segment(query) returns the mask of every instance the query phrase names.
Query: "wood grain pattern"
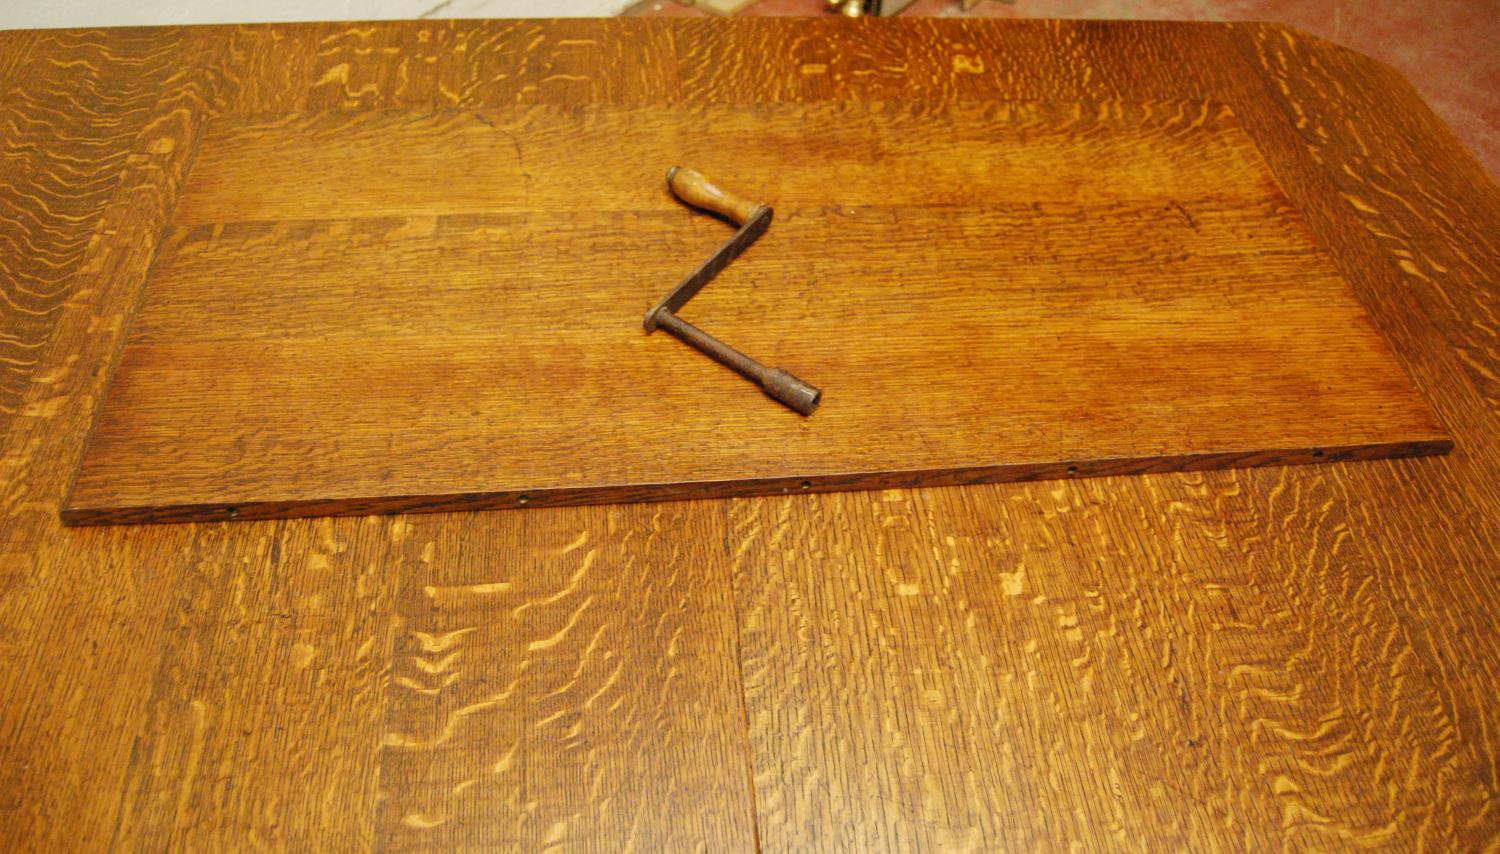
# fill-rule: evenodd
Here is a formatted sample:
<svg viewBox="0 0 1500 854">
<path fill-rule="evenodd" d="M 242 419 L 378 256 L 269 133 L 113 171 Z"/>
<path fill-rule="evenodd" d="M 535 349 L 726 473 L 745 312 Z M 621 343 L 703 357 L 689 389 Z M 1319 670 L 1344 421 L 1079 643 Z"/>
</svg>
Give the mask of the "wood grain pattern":
<svg viewBox="0 0 1500 854">
<path fill-rule="evenodd" d="M 1500 193 L 1402 79 L 1367 59 L 1280 26 L 948 21 L 634 22 L 449 22 L 1 34 L 4 240 L 48 241 L 75 254 L 7 250 L 11 281 L 46 281 L 46 300 L 4 310 L 3 333 L 22 347 L 0 431 L 0 840 L 5 850 L 278 848 L 361 850 L 511 843 L 531 847 L 898 850 L 926 843 L 948 849 L 1485 850 L 1498 844 L 1500 561 L 1500 387 L 1493 284 L 1500 279 Z M 56 514 L 200 133 L 246 117 L 343 108 L 502 109 L 523 106 L 898 100 L 1212 101 L 1227 104 L 1297 213 L 1456 441 L 1453 454 L 1425 459 L 534 512 L 67 529 Z M 516 683 L 514 695 L 457 717 L 447 742 L 424 751 L 386 745 L 391 734 L 428 741 L 458 712 Z M 551 647 L 529 648 L 585 599 L 573 629 Z"/>
<path fill-rule="evenodd" d="M 5 322 L 0 348 L 0 423 L 8 424 L 18 413 L 28 380 L 40 362 L 40 351 L 68 293 L 67 287 L 87 257 L 94 228 L 117 185 L 136 136 L 153 113 L 152 102 L 173 77 L 174 62 L 182 60 L 181 48 L 164 32 L 135 31 L 104 45 L 73 32 L 56 31 L 32 34 L 28 40 L 9 46 L 6 59 L 15 66 L 4 78 L 0 123 L 6 130 L 0 169 L 6 227 L 0 234 L 0 310 Z"/>
<path fill-rule="evenodd" d="M 389 794 L 382 804 L 376 830 L 392 849 L 470 848 L 536 850 L 554 846 L 608 850 L 742 850 L 752 847 L 754 815 L 746 794 L 748 770 L 734 641 L 737 632 L 728 576 L 718 570 L 725 529 L 723 516 L 681 505 L 602 508 L 580 515 L 549 510 L 513 515 L 511 524 L 495 527 L 481 515 L 465 515 L 457 530 L 451 524 L 425 543 L 398 605 L 403 627 L 397 639 L 379 776 Z"/>
<path fill-rule="evenodd" d="M 14 78 L 2 108 L 13 111 L 9 127 L 32 131 L 5 135 L 6 154 L 41 163 L 40 169 L 7 172 L 4 234 L 29 249 L 17 255 L 3 314 L 3 338 L 28 355 L 3 364 L 17 381 L 14 411 L 0 415 L 4 431 L 0 452 L 0 613 L 0 725 L 0 844 L 12 849 L 51 850 L 108 842 L 115 830 L 141 712 L 164 643 L 163 612 L 182 567 L 211 557 L 197 532 L 168 549 L 123 530 L 97 537 L 59 538 L 50 506 L 61 501 L 89 424 L 188 163 L 215 87 L 194 69 L 218 62 L 216 42 L 185 39 L 171 30 L 135 31 L 113 41 L 79 32 L 37 33 L 25 60 L 34 63 L 24 81 Z M 72 264 L 71 277 L 52 278 Z M 31 291 L 28 282 L 54 283 Z"/>
<path fill-rule="evenodd" d="M 63 517 L 79 523 L 190 520 L 548 505 L 1030 479 L 1445 452 L 1451 444 L 1279 189 L 1228 107 L 1210 102 L 1084 104 L 1039 102 L 929 109 L 896 102 L 878 105 L 315 113 L 220 124 L 206 133 Z M 725 229 L 670 198 L 660 174 L 661 153 L 757 184 L 778 213 L 774 227 L 686 310 L 728 341 L 826 385 L 832 398 L 806 423 L 767 404 L 726 371 L 638 328 L 638 315 L 719 244 Z"/>
</svg>

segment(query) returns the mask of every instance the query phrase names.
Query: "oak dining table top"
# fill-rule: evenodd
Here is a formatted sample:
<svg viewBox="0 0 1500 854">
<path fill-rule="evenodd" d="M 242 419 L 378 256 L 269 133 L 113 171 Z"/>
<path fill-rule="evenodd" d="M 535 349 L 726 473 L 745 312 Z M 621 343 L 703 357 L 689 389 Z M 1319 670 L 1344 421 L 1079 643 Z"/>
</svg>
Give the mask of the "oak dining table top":
<svg viewBox="0 0 1500 854">
<path fill-rule="evenodd" d="M 1344 48 L 1276 24 L 828 19 L 451 21 L 0 32 L 0 845 L 8 850 L 171 849 L 976 850 L 1486 848 L 1500 840 L 1500 445 L 1500 189 L 1395 70 Z M 1380 391 L 1408 381 L 1432 416 L 1402 434 L 1451 439 L 1451 453 L 1425 457 L 969 485 L 474 512 L 68 528 L 59 517 L 131 329 L 203 139 L 260 121 L 288 127 L 314 113 L 416 117 L 537 108 L 618 111 L 638 108 L 864 110 L 896 102 L 953 110 L 1079 108 L 1148 125 L 1163 104 L 1233 124 L 1276 196 L 1334 298 L 1295 303 L 1334 327 L 1362 309 L 1361 348 L 1382 344 Z M 253 247 L 308 235 L 295 228 L 240 234 Z M 328 205 L 359 193 L 330 179 L 319 187 Z M 217 147 L 216 176 L 247 168 Z M 222 376 L 233 377 L 240 356 L 222 347 Z"/>
</svg>

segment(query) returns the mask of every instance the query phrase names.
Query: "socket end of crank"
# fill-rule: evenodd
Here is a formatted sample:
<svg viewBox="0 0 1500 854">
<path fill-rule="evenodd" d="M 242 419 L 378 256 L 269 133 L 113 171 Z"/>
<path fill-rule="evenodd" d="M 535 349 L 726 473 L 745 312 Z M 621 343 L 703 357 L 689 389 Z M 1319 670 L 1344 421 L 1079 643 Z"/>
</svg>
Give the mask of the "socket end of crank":
<svg viewBox="0 0 1500 854">
<path fill-rule="evenodd" d="M 778 368 L 772 368 L 763 376 L 762 387 L 765 394 L 804 416 L 811 415 L 821 402 L 822 392 L 817 388 Z"/>
</svg>

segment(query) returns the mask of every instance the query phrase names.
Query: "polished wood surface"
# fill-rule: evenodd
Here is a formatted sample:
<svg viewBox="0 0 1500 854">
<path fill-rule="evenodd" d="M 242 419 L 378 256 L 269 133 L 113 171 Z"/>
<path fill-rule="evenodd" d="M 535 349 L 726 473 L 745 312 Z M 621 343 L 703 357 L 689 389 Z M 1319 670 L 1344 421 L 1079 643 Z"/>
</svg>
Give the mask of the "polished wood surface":
<svg viewBox="0 0 1500 854">
<path fill-rule="evenodd" d="M 0 841 L 6 849 L 404 849 L 494 846 L 658 850 L 1128 849 L 1485 849 L 1500 837 L 1500 648 L 1494 626 L 1500 607 L 1500 323 L 1500 191 L 1395 72 L 1338 47 L 1277 26 L 932 21 L 671 23 L 635 21 L 379 24 L 1 33 L 0 289 Z M 224 117 L 329 111 L 834 101 L 1224 103 L 1456 443 L 1449 456 L 1050 482 L 504 512 L 65 529 L 56 515 L 199 140 Z"/>
<path fill-rule="evenodd" d="M 1216 102 L 1063 100 L 942 105 L 886 103 L 600 106 L 324 112 L 216 119 L 205 129 L 63 514 L 68 522 L 169 521 L 516 507 L 970 483 L 1411 455 L 1446 451 L 1449 439 L 1229 108 Z M 713 194 L 677 173 L 689 196 L 744 222 L 757 200 L 775 207 L 772 227 L 682 310 L 685 318 L 825 389 L 817 414 L 805 420 L 765 399 L 736 375 L 664 335 L 647 336 L 640 317 L 732 234 L 723 222 L 687 207 L 668 190 L 665 163 L 697 163 L 742 195 Z"/>
</svg>

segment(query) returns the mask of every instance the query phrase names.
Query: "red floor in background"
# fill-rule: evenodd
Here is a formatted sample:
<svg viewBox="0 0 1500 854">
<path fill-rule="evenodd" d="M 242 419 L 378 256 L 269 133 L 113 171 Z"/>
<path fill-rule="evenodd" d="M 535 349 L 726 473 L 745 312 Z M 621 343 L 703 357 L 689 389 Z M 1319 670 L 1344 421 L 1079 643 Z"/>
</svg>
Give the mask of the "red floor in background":
<svg viewBox="0 0 1500 854">
<path fill-rule="evenodd" d="M 902 15 L 1208 20 L 1215 21 L 1274 21 L 1294 25 L 1387 62 L 1400 69 L 1494 177 L 1500 177 L 1500 0 L 1416 0 L 1385 3 L 1327 0 L 983 0 L 969 12 L 961 11 L 958 0 L 917 0 Z M 747 15 L 824 15 L 824 0 L 761 0 L 740 13 Z M 646 0 L 626 14 L 663 15 L 709 15 L 706 11 L 671 0 Z"/>
</svg>

